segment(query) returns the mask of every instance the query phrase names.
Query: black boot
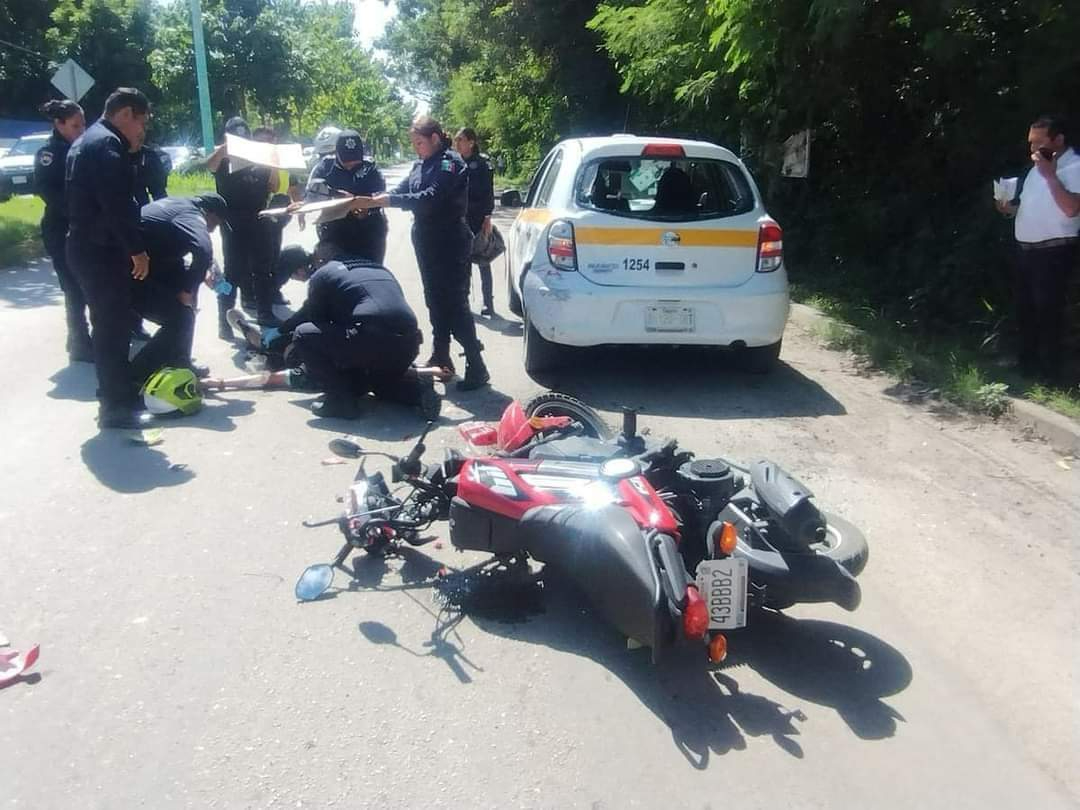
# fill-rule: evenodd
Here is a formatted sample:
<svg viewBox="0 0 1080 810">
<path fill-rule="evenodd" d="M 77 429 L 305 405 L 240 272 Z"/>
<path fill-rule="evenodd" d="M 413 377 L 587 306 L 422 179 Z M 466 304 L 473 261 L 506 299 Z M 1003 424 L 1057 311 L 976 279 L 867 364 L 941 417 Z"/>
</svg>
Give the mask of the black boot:
<svg viewBox="0 0 1080 810">
<path fill-rule="evenodd" d="M 148 413 L 139 411 L 131 407 L 102 406 L 99 410 L 98 421 L 99 427 L 103 429 L 120 429 L 139 430 L 151 427 L 154 423 L 153 417 Z"/>
<path fill-rule="evenodd" d="M 430 422 L 438 421 L 441 412 L 442 398 L 434 389 L 433 378 L 427 375 L 424 375 L 419 378 L 420 392 L 420 409 L 425 419 Z"/>
<path fill-rule="evenodd" d="M 346 395 L 334 394 L 326 394 L 322 400 L 311 405 L 311 412 L 317 417 L 330 418 L 355 419 L 360 415 L 355 398 Z"/>
<path fill-rule="evenodd" d="M 458 382 L 456 388 L 461 391 L 469 391 L 478 389 L 487 385 L 490 381 L 490 374 L 479 350 L 469 354 L 466 360 L 466 370 L 463 379 Z"/>
<path fill-rule="evenodd" d="M 71 362 L 85 362 L 92 363 L 94 360 L 91 339 L 88 334 L 73 334 L 69 333 L 67 344 L 67 351 Z"/>
</svg>

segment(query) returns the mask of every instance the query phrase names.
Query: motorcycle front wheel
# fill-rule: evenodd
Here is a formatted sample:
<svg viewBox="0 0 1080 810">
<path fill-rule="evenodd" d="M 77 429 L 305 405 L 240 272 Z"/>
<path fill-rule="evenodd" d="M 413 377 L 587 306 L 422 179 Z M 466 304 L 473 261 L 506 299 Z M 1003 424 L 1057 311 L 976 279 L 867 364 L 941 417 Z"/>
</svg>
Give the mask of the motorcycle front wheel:
<svg viewBox="0 0 1080 810">
<path fill-rule="evenodd" d="M 557 392 L 550 391 L 537 394 L 524 403 L 523 408 L 526 416 L 566 416 L 583 425 L 585 429 L 585 435 L 605 441 L 609 440 L 615 435 L 599 413 L 583 402 L 571 396 Z"/>
</svg>

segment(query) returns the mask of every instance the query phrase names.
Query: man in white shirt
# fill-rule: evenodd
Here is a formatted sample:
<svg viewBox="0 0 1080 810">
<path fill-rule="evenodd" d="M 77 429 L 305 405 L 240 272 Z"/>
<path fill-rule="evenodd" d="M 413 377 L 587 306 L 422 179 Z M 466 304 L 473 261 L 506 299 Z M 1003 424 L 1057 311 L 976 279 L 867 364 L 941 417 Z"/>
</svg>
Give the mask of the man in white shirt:
<svg viewBox="0 0 1080 810">
<path fill-rule="evenodd" d="M 1076 262 L 1080 245 L 1080 155 L 1068 144 L 1063 120 L 1055 116 L 1041 116 L 1030 126 L 1028 140 L 1033 166 L 1024 179 L 1018 199 L 997 205 L 1002 214 L 1015 214 L 1015 237 L 1018 247 L 1017 309 L 1021 336 L 1020 365 L 1025 374 L 1052 382 L 1060 382 L 1063 362 L 1062 338 L 1068 276 Z"/>
</svg>

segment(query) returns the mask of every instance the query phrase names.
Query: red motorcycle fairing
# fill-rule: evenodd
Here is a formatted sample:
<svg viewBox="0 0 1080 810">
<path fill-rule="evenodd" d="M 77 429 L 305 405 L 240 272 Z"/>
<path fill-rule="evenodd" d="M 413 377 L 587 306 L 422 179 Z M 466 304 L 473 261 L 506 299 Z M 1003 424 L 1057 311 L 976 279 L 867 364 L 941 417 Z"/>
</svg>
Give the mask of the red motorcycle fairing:
<svg viewBox="0 0 1080 810">
<path fill-rule="evenodd" d="M 531 417 L 527 416 L 520 402 L 514 401 L 507 406 L 498 424 L 475 422 L 464 423 L 459 428 L 459 433 L 473 446 L 477 448 L 494 446 L 500 451 L 508 453 L 523 448 L 538 432 L 568 427 L 572 422 L 572 418 L 565 416 L 543 416 Z"/>
<path fill-rule="evenodd" d="M 457 496 L 475 508 L 484 509 L 501 516 L 517 520 L 532 508 L 539 506 L 589 502 L 592 491 L 588 488 L 601 482 L 598 465 L 577 462 L 517 459 L 486 458 L 466 460 L 458 476 Z M 607 501 L 626 510 L 641 529 L 653 529 L 678 538 L 678 523 L 668 506 L 644 477 L 640 475 L 618 481 L 613 487 L 615 497 Z M 596 505 L 603 505 L 600 498 Z"/>
</svg>

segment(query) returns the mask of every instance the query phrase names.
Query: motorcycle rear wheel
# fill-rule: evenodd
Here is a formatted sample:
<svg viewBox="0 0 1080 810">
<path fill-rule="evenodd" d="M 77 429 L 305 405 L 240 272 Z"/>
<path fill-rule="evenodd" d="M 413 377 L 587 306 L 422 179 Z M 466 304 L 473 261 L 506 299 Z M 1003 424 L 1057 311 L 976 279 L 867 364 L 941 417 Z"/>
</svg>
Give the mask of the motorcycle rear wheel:
<svg viewBox="0 0 1080 810">
<path fill-rule="evenodd" d="M 827 523 L 827 538 L 824 543 L 814 544 L 808 551 L 831 558 L 843 567 L 853 576 L 859 576 L 868 561 L 869 551 L 867 542 L 861 531 L 850 523 L 831 513 L 823 513 Z"/>
<path fill-rule="evenodd" d="M 526 416 L 567 416 L 580 423 L 585 427 L 586 435 L 605 441 L 610 440 L 615 434 L 599 413 L 577 398 L 557 392 L 551 391 L 537 394 L 524 403 L 523 408 Z"/>
</svg>

